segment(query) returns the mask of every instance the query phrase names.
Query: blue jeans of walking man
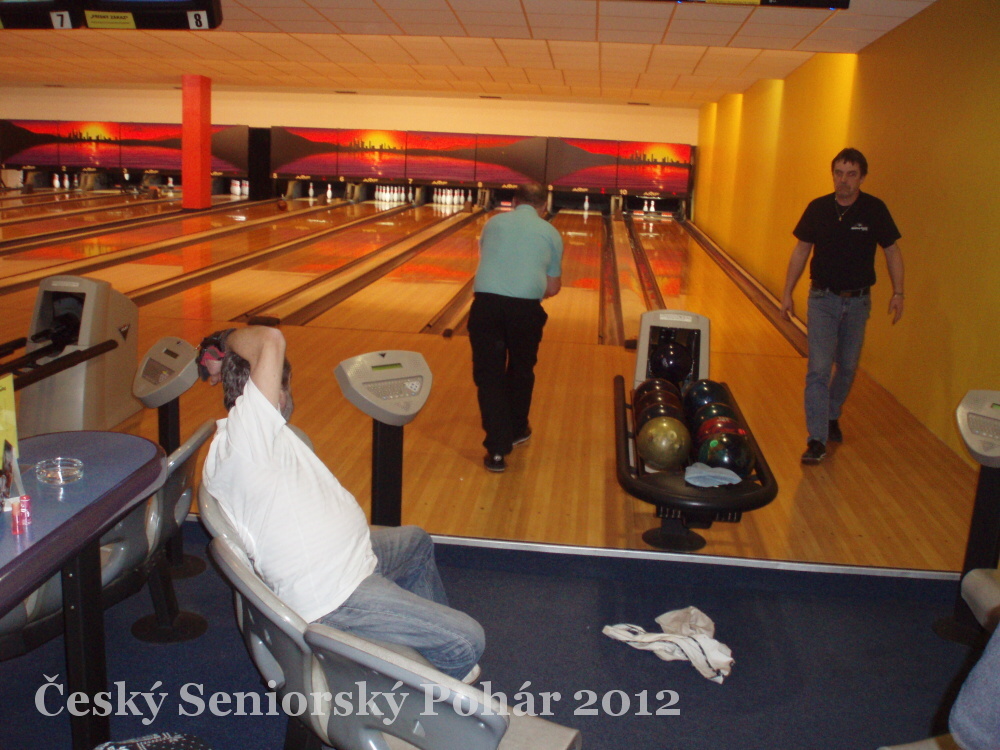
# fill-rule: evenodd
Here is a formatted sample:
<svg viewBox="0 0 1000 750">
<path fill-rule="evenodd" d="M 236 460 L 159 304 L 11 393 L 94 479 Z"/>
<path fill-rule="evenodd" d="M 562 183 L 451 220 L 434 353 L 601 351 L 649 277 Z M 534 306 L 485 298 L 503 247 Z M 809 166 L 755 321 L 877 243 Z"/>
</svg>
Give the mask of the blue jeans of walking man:
<svg viewBox="0 0 1000 750">
<path fill-rule="evenodd" d="M 320 618 L 318 622 L 359 636 L 412 647 L 444 673 L 457 679 L 465 677 L 476 664 L 485 647 L 485 636 L 481 626 L 469 616 L 448 606 L 448 600 L 434 560 L 433 542 L 426 532 L 414 525 L 395 528 L 373 527 L 370 533 L 372 548 L 378 560 L 375 572 L 364 579 L 341 606 Z"/>
<path fill-rule="evenodd" d="M 853 383 L 863 344 L 866 324 L 871 311 L 871 299 L 869 295 L 845 298 L 826 290 L 812 289 L 808 295 L 808 371 L 806 379 L 805 398 L 806 425 L 810 438 L 825 444 L 828 439 L 829 421 L 840 418 L 842 407 Z"/>
</svg>

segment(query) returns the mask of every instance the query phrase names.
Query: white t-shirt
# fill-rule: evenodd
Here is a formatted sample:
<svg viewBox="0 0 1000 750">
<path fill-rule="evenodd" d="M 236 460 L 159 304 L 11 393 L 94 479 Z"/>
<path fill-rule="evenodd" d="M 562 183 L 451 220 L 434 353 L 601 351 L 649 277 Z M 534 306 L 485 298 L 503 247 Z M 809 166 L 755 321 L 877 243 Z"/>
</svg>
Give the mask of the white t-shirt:
<svg viewBox="0 0 1000 750">
<path fill-rule="evenodd" d="M 204 464 L 203 481 L 238 533 L 257 573 L 278 597 L 309 623 L 337 608 L 375 568 L 376 559 L 371 546 L 366 516 L 356 501 L 312 451 L 287 427 L 285 419 L 250 380 L 225 419 L 217 420 L 217 431 Z"/>
</svg>

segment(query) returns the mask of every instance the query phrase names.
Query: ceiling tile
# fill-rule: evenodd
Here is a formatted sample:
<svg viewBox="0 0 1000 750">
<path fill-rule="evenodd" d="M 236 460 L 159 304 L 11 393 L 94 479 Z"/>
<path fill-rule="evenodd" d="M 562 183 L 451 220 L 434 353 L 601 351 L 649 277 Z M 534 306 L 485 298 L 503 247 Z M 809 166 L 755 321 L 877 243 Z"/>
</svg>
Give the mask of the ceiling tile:
<svg viewBox="0 0 1000 750">
<path fill-rule="evenodd" d="M 598 13 L 601 19 L 616 17 L 649 20 L 657 19 L 668 20 L 673 16 L 677 3 L 663 2 L 638 2 L 617 0 L 613 1 L 604 0 L 599 4 Z"/>
<path fill-rule="evenodd" d="M 652 44 L 656 44 L 662 41 L 665 32 L 658 30 L 644 30 L 646 31 L 608 29 L 600 28 L 597 33 L 597 39 L 601 42 L 619 42 L 626 43 L 630 42 Z"/>
</svg>

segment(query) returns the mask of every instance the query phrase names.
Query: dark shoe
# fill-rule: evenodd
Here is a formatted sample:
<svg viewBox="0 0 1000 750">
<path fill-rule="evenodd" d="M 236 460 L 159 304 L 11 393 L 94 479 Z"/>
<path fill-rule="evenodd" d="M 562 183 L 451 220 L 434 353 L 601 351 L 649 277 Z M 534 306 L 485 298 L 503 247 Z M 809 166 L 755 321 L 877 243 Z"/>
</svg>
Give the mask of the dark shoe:
<svg viewBox="0 0 1000 750">
<path fill-rule="evenodd" d="M 843 441 L 843 436 L 837 419 L 833 419 L 829 421 L 828 432 L 828 440 L 830 441 L 839 443 Z"/>
<path fill-rule="evenodd" d="M 485 468 L 489 471 L 499 473 L 505 471 L 506 467 L 506 463 L 503 455 L 499 454 L 488 454 L 484 457 L 483 461 Z"/>
<path fill-rule="evenodd" d="M 818 464 L 826 455 L 825 447 L 824 443 L 811 438 L 808 442 L 807 449 L 803 454 L 801 458 L 802 463 L 807 464 Z"/>
<path fill-rule="evenodd" d="M 525 433 L 513 440 L 512 446 L 517 446 L 528 442 L 532 434 L 531 429 L 529 425 Z"/>
</svg>

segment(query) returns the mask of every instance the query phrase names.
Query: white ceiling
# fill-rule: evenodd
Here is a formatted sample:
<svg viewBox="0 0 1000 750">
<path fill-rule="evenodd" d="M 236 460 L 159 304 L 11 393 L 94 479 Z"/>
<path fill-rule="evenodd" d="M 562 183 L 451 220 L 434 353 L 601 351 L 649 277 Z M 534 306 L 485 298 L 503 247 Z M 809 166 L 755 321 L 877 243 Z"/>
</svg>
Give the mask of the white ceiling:
<svg viewBox="0 0 1000 750">
<path fill-rule="evenodd" d="M 642 0 L 222 0 L 224 22 L 213 31 L 0 30 L 0 86 L 177 86 L 183 73 L 211 77 L 213 87 L 232 90 L 326 91 L 613 103 L 642 103 L 657 106 L 696 107 L 732 92 L 742 92 L 759 79 L 785 77 L 817 52 L 857 52 L 935 1 L 931 0 L 851 0 L 849 11 Z"/>
</svg>

